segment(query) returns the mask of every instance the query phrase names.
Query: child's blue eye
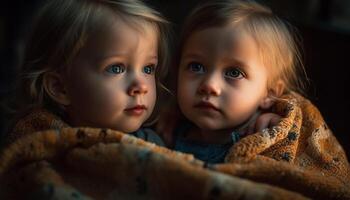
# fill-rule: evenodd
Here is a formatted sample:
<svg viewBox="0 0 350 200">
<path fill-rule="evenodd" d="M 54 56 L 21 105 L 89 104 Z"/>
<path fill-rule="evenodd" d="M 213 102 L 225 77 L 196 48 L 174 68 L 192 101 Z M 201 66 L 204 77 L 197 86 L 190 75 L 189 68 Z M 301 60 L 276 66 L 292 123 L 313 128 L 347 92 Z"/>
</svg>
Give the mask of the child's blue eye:
<svg viewBox="0 0 350 200">
<path fill-rule="evenodd" d="M 230 68 L 232 69 L 227 69 L 229 70 L 225 71 L 225 75 L 227 78 L 236 79 L 240 79 L 245 77 L 244 71 L 243 73 L 241 70 L 240 70 L 236 68 Z"/>
<path fill-rule="evenodd" d="M 143 72 L 147 74 L 154 74 L 155 68 L 155 66 L 153 65 L 150 65 L 143 67 Z"/>
<path fill-rule="evenodd" d="M 125 71 L 125 67 L 122 65 L 118 64 L 115 64 L 108 66 L 106 70 L 108 73 L 117 74 L 123 73 Z"/>
<path fill-rule="evenodd" d="M 195 62 L 191 62 L 190 64 L 189 62 L 188 69 L 191 71 L 197 73 L 204 73 L 204 66 L 202 64 Z"/>
</svg>

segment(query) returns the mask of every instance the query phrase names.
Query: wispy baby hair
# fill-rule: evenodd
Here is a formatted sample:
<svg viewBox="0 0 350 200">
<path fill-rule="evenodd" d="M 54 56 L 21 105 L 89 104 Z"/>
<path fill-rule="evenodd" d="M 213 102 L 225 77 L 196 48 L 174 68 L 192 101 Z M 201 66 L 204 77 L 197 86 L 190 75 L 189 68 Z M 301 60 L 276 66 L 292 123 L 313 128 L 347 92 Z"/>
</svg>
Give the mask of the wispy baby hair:
<svg viewBox="0 0 350 200">
<path fill-rule="evenodd" d="M 169 32 L 168 23 L 158 12 L 147 6 L 141 1 L 135 0 L 48 0 L 44 6 L 40 10 L 35 22 L 25 50 L 24 60 L 22 64 L 21 80 L 19 92 L 22 105 L 42 105 L 46 103 L 47 97 L 43 84 L 43 75 L 48 72 L 69 72 L 69 66 L 74 58 L 84 46 L 88 39 L 93 38 L 107 31 L 113 20 L 116 17 L 127 22 L 140 31 L 147 27 L 152 27 L 159 36 L 158 47 L 158 66 L 156 70 L 156 77 L 158 84 L 160 79 L 166 72 L 169 49 L 167 46 L 167 40 Z"/>
<path fill-rule="evenodd" d="M 256 41 L 260 55 L 264 64 L 269 70 L 270 75 L 267 86 L 269 90 L 277 80 L 282 80 L 285 85 L 285 92 L 290 91 L 295 91 L 303 93 L 304 86 L 301 77 L 306 76 L 304 69 L 299 48 L 299 41 L 295 34 L 295 29 L 288 23 L 284 21 L 277 16 L 268 8 L 253 1 L 233 0 L 219 0 L 208 2 L 199 6 L 190 14 L 185 23 L 181 38 L 180 47 L 180 52 L 187 40 L 194 32 L 213 27 L 223 27 L 228 25 L 232 25 L 238 30 L 243 31 L 244 34 L 248 34 Z"/>
</svg>

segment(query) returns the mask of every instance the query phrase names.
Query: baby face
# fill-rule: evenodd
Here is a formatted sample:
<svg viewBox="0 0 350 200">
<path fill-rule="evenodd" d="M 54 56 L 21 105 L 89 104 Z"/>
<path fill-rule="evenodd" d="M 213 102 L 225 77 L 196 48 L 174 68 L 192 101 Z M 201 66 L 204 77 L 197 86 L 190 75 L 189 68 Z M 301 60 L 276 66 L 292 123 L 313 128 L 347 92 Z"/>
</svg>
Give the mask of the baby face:
<svg viewBox="0 0 350 200">
<path fill-rule="evenodd" d="M 201 129 L 210 130 L 216 130 L 231 129 L 245 122 L 263 103 L 267 95 L 267 84 L 268 72 L 262 62 L 257 45 L 254 39 L 248 35 L 236 30 L 231 24 L 225 27 L 210 28 L 195 32 L 190 36 L 184 46 L 179 67 L 178 90 L 178 100 L 180 108 L 184 115 Z"/>
<path fill-rule="evenodd" d="M 70 99 L 70 103 L 67 107 L 68 119 L 71 124 L 75 126 L 88 126 L 104 128 L 109 128 L 125 132 L 132 132 L 138 129 L 152 113 L 155 104 L 156 96 L 156 82 L 154 72 L 158 62 L 157 41 L 157 34 L 153 28 L 147 27 L 143 30 L 136 29 L 119 20 L 115 22 L 108 32 L 101 33 L 102 36 L 94 38 L 90 36 L 89 40 L 74 60 L 70 71 L 66 81 L 67 85 L 67 92 Z"/>
</svg>

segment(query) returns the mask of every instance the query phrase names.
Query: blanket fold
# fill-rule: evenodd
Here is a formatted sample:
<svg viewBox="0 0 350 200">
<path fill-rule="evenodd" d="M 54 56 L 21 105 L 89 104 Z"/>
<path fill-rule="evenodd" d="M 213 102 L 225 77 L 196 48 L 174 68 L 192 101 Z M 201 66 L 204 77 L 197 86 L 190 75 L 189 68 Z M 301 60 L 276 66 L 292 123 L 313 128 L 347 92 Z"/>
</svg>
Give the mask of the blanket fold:
<svg viewBox="0 0 350 200">
<path fill-rule="evenodd" d="M 197 160 L 191 155 L 178 152 L 147 142 L 124 133 L 107 129 L 83 128 L 71 128 L 57 117 L 46 111 L 40 110 L 33 112 L 18 122 L 12 134 L 13 142 L 1 151 L 0 158 L 0 199 L 20 199 L 24 197 L 36 199 L 197 199 L 306 199 L 310 198 L 325 199 L 350 199 L 350 167 L 344 151 L 324 121 L 320 113 L 309 101 L 295 93 L 290 93 L 276 103 L 273 111 L 283 116 L 282 121 L 276 126 L 243 138 L 233 145 L 225 159 L 225 163 L 213 165 Z"/>
</svg>

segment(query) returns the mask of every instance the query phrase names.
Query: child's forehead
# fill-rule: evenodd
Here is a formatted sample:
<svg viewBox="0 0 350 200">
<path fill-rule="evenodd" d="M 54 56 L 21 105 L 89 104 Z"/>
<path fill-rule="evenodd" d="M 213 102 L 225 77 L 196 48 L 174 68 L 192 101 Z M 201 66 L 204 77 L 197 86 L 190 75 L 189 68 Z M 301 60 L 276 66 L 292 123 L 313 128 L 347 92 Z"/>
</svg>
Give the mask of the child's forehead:
<svg viewBox="0 0 350 200">
<path fill-rule="evenodd" d="M 196 48 L 212 48 L 217 47 L 223 48 L 229 50 L 238 49 L 236 48 L 243 49 L 247 49 L 247 47 L 255 48 L 257 45 L 255 39 L 246 31 L 240 27 L 231 25 L 224 26 L 216 27 L 211 27 L 196 31 L 193 32 L 186 41 L 184 45 L 184 50 Z"/>
<path fill-rule="evenodd" d="M 104 18 L 100 18 L 100 20 L 96 22 L 98 24 L 95 24 L 96 28 L 92 28 L 91 34 L 97 36 L 104 37 L 115 30 L 117 30 L 116 35 L 119 31 L 119 35 L 124 34 L 128 32 L 137 32 L 140 34 L 147 34 L 152 33 L 150 34 L 158 35 L 158 29 L 156 25 L 146 20 L 139 17 L 136 17 L 124 14 L 114 13 L 110 13 L 106 15 L 104 15 Z"/>
<path fill-rule="evenodd" d="M 109 46 L 113 45 L 117 47 L 122 45 L 131 41 L 140 40 L 148 40 L 152 41 L 156 46 L 158 42 L 157 38 L 158 34 L 156 28 L 150 25 L 146 24 L 141 25 L 137 26 L 137 24 L 133 23 L 123 20 L 119 19 L 115 19 L 114 21 L 107 24 L 104 28 L 99 31 L 95 31 L 88 36 L 84 46 L 87 47 L 91 46 L 98 47 L 109 45 Z"/>
<path fill-rule="evenodd" d="M 259 66 L 263 65 L 261 55 L 260 49 L 253 36 L 240 29 L 235 26 L 226 26 L 222 27 L 212 27 L 201 30 L 193 33 L 185 43 L 182 50 L 182 54 L 181 58 L 185 60 L 200 60 L 205 62 L 242 63 L 247 66 L 253 63 L 258 64 Z"/>
</svg>

